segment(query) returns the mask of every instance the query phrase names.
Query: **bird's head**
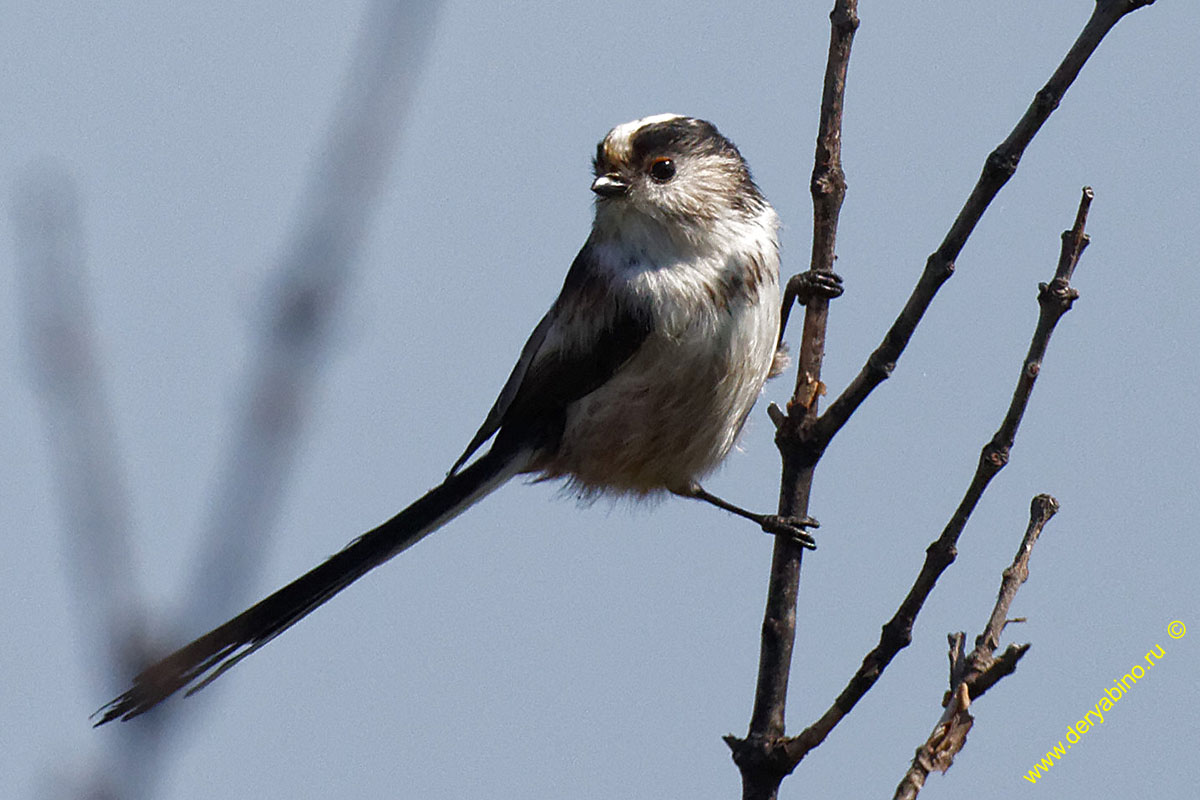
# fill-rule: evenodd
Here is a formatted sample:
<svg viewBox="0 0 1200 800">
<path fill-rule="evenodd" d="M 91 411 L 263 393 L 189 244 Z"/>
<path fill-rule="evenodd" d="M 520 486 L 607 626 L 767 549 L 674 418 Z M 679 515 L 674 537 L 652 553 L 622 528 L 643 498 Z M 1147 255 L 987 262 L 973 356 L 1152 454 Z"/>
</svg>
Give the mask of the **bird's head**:
<svg viewBox="0 0 1200 800">
<path fill-rule="evenodd" d="M 722 227 L 721 223 L 747 221 L 758 217 L 767 206 L 736 146 L 707 121 L 671 114 L 662 114 L 632 121 L 613 128 L 598 145 L 593 163 L 595 178 L 591 187 L 597 196 L 597 228 L 611 230 L 643 227 L 637 223 L 651 220 L 669 229 L 681 229 L 691 238 L 697 229 Z"/>
</svg>

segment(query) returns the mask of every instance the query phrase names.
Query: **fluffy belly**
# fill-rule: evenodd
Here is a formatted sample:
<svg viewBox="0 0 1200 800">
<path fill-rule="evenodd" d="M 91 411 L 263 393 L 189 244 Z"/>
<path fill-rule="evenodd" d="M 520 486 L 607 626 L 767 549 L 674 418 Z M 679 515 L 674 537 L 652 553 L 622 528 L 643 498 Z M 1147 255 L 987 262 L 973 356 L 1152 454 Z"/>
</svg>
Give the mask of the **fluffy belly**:
<svg viewBox="0 0 1200 800">
<path fill-rule="evenodd" d="M 559 447 L 551 463 L 543 466 L 545 478 L 567 477 L 574 488 L 586 494 L 608 493 L 637 495 L 682 488 L 713 470 L 734 445 L 743 423 L 761 391 L 773 361 L 779 319 L 775 302 L 732 308 L 677 336 L 658 334 L 647 340 L 637 353 L 606 385 L 570 405 Z"/>
</svg>

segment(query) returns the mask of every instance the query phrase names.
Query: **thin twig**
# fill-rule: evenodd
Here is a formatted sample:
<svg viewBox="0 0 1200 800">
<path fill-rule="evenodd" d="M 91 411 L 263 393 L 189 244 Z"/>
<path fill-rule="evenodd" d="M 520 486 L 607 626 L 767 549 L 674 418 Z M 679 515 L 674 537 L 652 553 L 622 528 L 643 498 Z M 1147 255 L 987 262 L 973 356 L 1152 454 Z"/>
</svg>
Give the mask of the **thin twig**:
<svg viewBox="0 0 1200 800">
<path fill-rule="evenodd" d="M 1035 98 L 1007 138 L 988 156 L 979 179 L 938 249 L 929 256 L 924 270 L 904 308 L 858 375 L 820 417 L 814 426 L 812 447 L 821 452 L 875 387 L 889 376 L 923 315 L 942 284 L 953 274 L 956 259 L 987 207 L 1015 171 L 1027 146 L 1060 102 L 1086 62 L 1109 31 L 1127 14 L 1149 4 L 1155 0 L 1098 0 L 1093 13 L 1059 66 Z"/>
<path fill-rule="evenodd" d="M 1049 284 L 1039 284 L 1039 318 L 1009 407 L 1001 426 L 982 450 L 975 474 L 961 502 L 939 538 L 927 548 L 925 561 L 910 591 L 891 620 L 883 626 L 879 643 L 864 659 L 861 666 L 830 708 L 820 718 L 787 744 L 788 752 L 798 760 L 819 744 L 872 686 L 895 655 L 910 643 L 915 619 L 941 574 L 956 558 L 956 544 L 970 516 L 991 479 L 1007 464 L 1011 447 L 1037 378 L 1046 349 L 1056 324 L 1078 295 L 1067 282 L 1088 240 L 1083 228 L 1093 195 L 1092 189 L 1084 187 L 1074 227 L 1063 234 L 1063 247 L 1055 277 Z"/>
<path fill-rule="evenodd" d="M 894 800 L 915 800 L 930 773 L 935 770 L 945 773 L 965 744 L 967 735 L 973 724 L 973 718 L 968 710 L 971 703 L 1002 678 L 1012 673 L 1031 645 L 1010 645 L 999 658 L 994 655 L 1016 592 L 1028 577 L 1028 564 L 1035 544 L 1046 524 L 1059 508 L 1057 500 L 1048 494 L 1038 494 L 1031 502 L 1029 523 L 1012 564 L 1004 570 L 998 597 L 984 631 L 976 640 L 976 647 L 969 656 L 963 653 L 964 633 L 951 634 L 951 681 L 944 703 L 945 709 L 929 738 L 917 749 L 910 767 L 894 792 Z"/>
<path fill-rule="evenodd" d="M 1033 548 L 1046 524 L 1059 511 L 1059 502 L 1049 494 L 1039 494 L 1032 499 L 1029 524 L 1013 562 L 1003 573 L 1000 590 L 990 618 L 982 633 L 975 639 L 975 648 L 965 659 L 966 669 L 962 681 L 971 688 L 971 700 L 977 699 L 991 686 L 1011 670 L 1007 665 L 997 669 L 997 665 L 1005 662 L 1007 651 L 997 659 L 995 652 L 999 646 L 1000 637 L 1007 623 L 1009 610 L 1018 590 L 1028 578 L 1029 571 L 1028 566 Z M 981 684 L 979 680 L 986 675 L 989 679 Z"/>
<path fill-rule="evenodd" d="M 746 738 L 724 737 L 741 774 L 744 800 L 766 800 L 777 796 L 779 784 L 792 769 L 777 759 L 776 745 L 784 735 L 784 714 L 793 649 L 802 547 L 789 537 L 779 536 L 775 540 L 762 635 L 760 660 L 754 705 Z M 815 272 L 833 273 L 837 225 L 846 186 L 841 163 L 841 131 L 845 81 L 854 33 L 858 26 L 857 0 L 836 0 L 831 16 L 832 26 L 811 187 L 814 205 L 814 236 L 810 269 Z M 815 296 L 807 302 L 795 392 L 775 438 L 783 460 L 779 513 L 786 516 L 806 516 L 816 460 L 805 452 L 799 430 L 816 420 L 818 398 L 824 388 L 820 381 L 829 299 Z"/>
<path fill-rule="evenodd" d="M 807 307 L 797 386 L 785 417 L 776 409 L 772 416 L 783 461 L 779 512 L 784 515 L 807 515 L 813 472 L 827 445 L 876 385 L 888 377 L 937 291 L 953 272 L 955 259 L 995 195 L 1016 170 L 1019 159 L 1106 34 L 1125 15 L 1155 0 L 1097 0 L 1096 8 L 1066 56 L 1005 141 L 987 159 L 980 178 L 938 250 L 933 253 L 907 304 L 861 372 L 822 416 L 816 416 L 817 402 L 824 389 L 820 376 L 828 303 L 818 297 Z M 795 739 L 782 739 L 784 711 L 794 638 L 801 549 L 778 538 L 774 550 L 763 628 L 755 706 L 747 738 L 724 737 L 743 776 L 743 798 L 774 798 L 780 782 L 809 750 L 818 745 L 870 687 L 896 651 L 907 645 L 911 626 L 885 626 L 881 641 L 829 711 Z M 831 16 L 833 24 L 813 185 L 814 217 L 813 270 L 832 269 L 838 207 L 845 187 L 840 165 L 840 122 L 849 47 L 858 23 L 855 3 L 838 1 Z M 955 540 L 990 477 L 973 486 L 943 535 Z M 916 613 L 932 585 L 907 598 L 900 611 Z M 937 559 L 953 557 L 953 547 Z"/>
<path fill-rule="evenodd" d="M 980 178 L 938 250 L 931 257 L 904 309 L 861 372 L 824 414 L 816 416 L 817 402 L 824 389 L 820 376 L 828 302 L 818 297 L 807 307 L 797 385 L 786 416 L 772 414 L 783 462 L 779 512 L 784 515 L 807 515 L 814 467 L 832 439 L 875 386 L 888 377 L 933 297 L 953 272 L 954 261 L 990 202 L 1015 171 L 1022 154 L 1106 34 L 1125 15 L 1154 0 L 1097 0 L 1096 8 L 1067 55 L 1005 141 L 988 157 Z M 783 715 L 795 633 L 795 616 L 801 558 L 800 548 L 778 539 L 775 545 L 764 620 L 755 706 L 747 738 L 724 737 L 743 776 L 743 798 L 774 798 L 779 784 L 809 750 L 819 744 L 873 683 L 895 652 L 907 645 L 912 629 L 885 627 L 880 643 L 830 710 L 795 739 L 782 739 Z M 832 269 L 837 213 L 845 186 L 840 164 L 840 122 L 849 49 L 857 24 L 856 3 L 838 1 L 831 16 L 833 24 L 813 185 L 814 217 L 813 269 Z M 973 486 L 943 536 L 961 528 L 990 477 Z M 900 610 L 916 612 L 933 584 L 907 599 Z"/>
<path fill-rule="evenodd" d="M 949 693 L 945 711 L 929 737 L 917 750 L 911 765 L 894 793 L 894 800 L 915 800 L 927 777 L 933 770 L 945 772 L 951 764 L 954 756 L 962 747 L 973 724 L 973 719 L 969 712 L 970 700 L 966 686 L 960 683 L 955 690 Z"/>
</svg>

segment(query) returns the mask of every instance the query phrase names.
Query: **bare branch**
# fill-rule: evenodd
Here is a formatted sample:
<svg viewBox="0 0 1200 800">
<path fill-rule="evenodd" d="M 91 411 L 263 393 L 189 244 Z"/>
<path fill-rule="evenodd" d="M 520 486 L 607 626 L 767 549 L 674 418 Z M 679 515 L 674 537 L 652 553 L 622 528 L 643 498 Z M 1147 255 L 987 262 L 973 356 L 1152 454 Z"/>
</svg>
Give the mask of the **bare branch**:
<svg viewBox="0 0 1200 800">
<path fill-rule="evenodd" d="M 883 627 L 879 643 L 864 659 L 861 666 L 831 707 L 820 718 L 787 744 L 789 753 L 798 760 L 819 744 L 872 686 L 895 655 L 910 643 L 914 621 L 941 574 L 956 558 L 956 544 L 970 516 L 991 479 L 1006 465 L 1016 432 L 1034 386 L 1049 340 L 1058 321 L 1078 294 L 1059 275 L 1069 275 L 1088 240 L 1082 229 L 1092 197 L 1092 190 L 1085 187 L 1074 227 L 1063 238 L 1072 242 L 1068 269 L 1064 271 L 1064 257 L 1060 257 L 1055 279 L 1049 285 L 1039 284 L 1039 319 L 1009 407 L 1001 426 L 982 450 L 975 474 L 961 502 L 939 538 L 928 546 L 924 563 L 910 591 L 893 617 Z"/>
<path fill-rule="evenodd" d="M 956 257 L 993 198 L 1013 174 L 1023 152 L 1054 109 L 1100 42 L 1122 17 L 1154 0 L 1100 0 L 1069 52 L 1008 137 L 986 160 L 982 175 L 942 243 L 931 257 L 904 309 L 861 372 L 824 414 L 817 417 L 817 403 L 824 390 L 820 377 L 829 300 L 817 296 L 807 306 L 796 388 L 785 416 L 776 408 L 771 416 L 783 462 L 779 513 L 786 516 L 808 516 L 813 471 L 829 442 L 869 394 L 889 374 L 942 283 L 952 274 Z M 801 548 L 779 536 L 775 542 L 764 622 L 754 709 L 747 738 L 725 737 L 743 777 L 743 798 L 776 798 L 779 784 L 808 751 L 819 744 L 871 686 L 895 654 L 910 642 L 912 623 L 941 572 L 955 559 L 954 545 L 988 482 L 1004 464 L 1040 363 L 1041 355 L 1053 324 L 1044 312 L 1039 319 L 1039 330 L 1048 323 L 1044 338 L 1037 334 L 1006 421 L 984 451 L 974 480 L 941 537 L 928 549 L 926 563 L 896 616 L 884 627 L 879 645 L 867 656 L 857 674 L 828 711 L 797 738 L 783 740 L 784 708 L 794 642 Z M 838 214 L 846 185 L 840 162 L 841 116 L 850 46 L 858 24 L 856 0 L 836 0 L 812 187 L 814 203 L 813 273 L 832 272 Z M 1061 293 L 1067 281 L 1056 278 L 1042 293 L 1043 312 L 1052 300 L 1066 311 L 1072 298 Z M 1087 209 L 1081 209 L 1079 230 Z"/>
<path fill-rule="evenodd" d="M 1014 173 L 1027 146 L 1060 102 L 1086 62 L 1106 35 L 1124 15 L 1150 3 L 1154 0 L 1098 0 L 1092 15 L 1059 66 L 1034 99 L 1011 133 L 986 159 L 981 176 L 938 249 L 929 256 L 924 270 L 904 308 L 860 372 L 815 424 L 813 448 L 822 451 L 874 388 L 889 376 L 918 324 L 940 287 L 953 273 L 958 255 L 991 201 Z"/>
<path fill-rule="evenodd" d="M 987 625 L 976 639 L 976 645 L 967 658 L 967 672 L 963 679 L 969 681 L 990 668 L 992 655 L 1000 645 L 1000 636 L 1008 619 L 1008 609 L 1012 606 L 1016 592 L 1030 575 L 1030 556 L 1046 523 L 1058 513 L 1058 501 L 1046 494 L 1038 494 L 1030 506 L 1030 522 L 1012 564 L 1004 572 L 996 602 Z M 971 697 L 975 699 L 979 695 L 972 692 Z"/>
<path fill-rule="evenodd" d="M 1015 671 L 1017 664 L 1030 648 L 1030 643 L 1016 645 L 1009 645 L 1001 655 L 994 658 L 987 670 L 971 678 L 968 684 L 972 701 L 976 700 L 1002 679 Z"/>
<path fill-rule="evenodd" d="M 894 793 L 894 800 L 915 800 L 929 774 L 934 771 L 946 772 L 951 765 L 954 757 L 963 747 L 974 720 L 968 710 L 971 702 L 966 685 L 958 684 L 956 689 L 950 693 L 945 711 L 929 737 L 917 750 L 911 765 Z"/>
<path fill-rule="evenodd" d="M 952 275 L 955 258 L 994 197 L 1015 171 L 1020 157 L 1105 36 L 1124 15 L 1154 0 L 1101 0 L 1068 53 L 1006 140 L 989 156 L 976 185 L 937 251 L 932 255 L 907 304 L 861 372 L 823 415 L 817 417 L 817 403 L 825 388 L 820 377 L 829 300 L 818 296 L 807 305 L 796 388 L 785 417 L 776 411 L 772 417 L 783 462 L 779 513 L 786 516 L 807 516 L 813 472 L 829 442 L 877 384 L 886 379 L 940 286 Z M 912 621 L 941 572 L 954 560 L 954 544 L 988 482 L 1004 464 L 1041 359 L 1032 352 L 1005 423 L 984 450 L 976 477 L 942 536 L 930 547 L 920 576 L 893 620 L 884 627 L 879 646 L 868 655 L 857 674 L 824 716 L 794 739 L 782 739 L 787 686 L 794 643 L 801 547 L 776 537 L 763 628 L 755 705 L 747 738 L 724 737 L 743 776 L 743 798 L 774 798 L 779 784 L 811 748 L 817 746 L 871 686 L 896 652 L 910 643 Z M 814 235 L 812 273 L 832 272 L 838 214 L 846 185 L 840 162 L 841 116 L 850 46 L 858 24 L 856 0 L 836 0 L 812 187 L 814 199 Z M 1055 278 L 1042 296 L 1055 297 L 1066 283 Z M 1057 301 L 1068 309 L 1071 298 L 1064 296 Z"/>
<path fill-rule="evenodd" d="M 950 688 L 944 701 L 945 710 L 927 741 L 918 748 L 909 769 L 897 787 L 893 800 L 915 800 L 929 774 L 935 770 L 946 772 L 965 744 L 973 719 L 968 710 L 971 703 L 1004 677 L 1014 672 L 1019 661 L 1029 649 L 1030 644 L 1010 645 L 998 658 L 994 655 L 1016 592 L 1028 577 L 1028 565 L 1032 549 L 1045 525 L 1059 508 L 1057 500 L 1046 494 L 1038 494 L 1031 502 L 1029 523 L 1012 564 L 1004 570 L 998 597 L 984 631 L 976 640 L 976 647 L 969 656 L 963 653 L 964 633 L 950 634 L 951 650 L 951 669 Z M 1064 233 L 1064 243 L 1069 235 L 1074 234 L 1075 262 L 1082 247 L 1078 243 L 1083 236 L 1082 227 L 1086 210 L 1084 206 L 1090 199 L 1087 191 L 1074 229 Z"/>
<path fill-rule="evenodd" d="M 744 798 L 775 798 L 782 778 L 795 766 L 780 760 L 777 746 L 784 734 L 784 713 L 793 649 L 802 547 L 788 536 L 776 536 L 763 626 L 759 668 L 754 706 L 746 739 L 725 736 L 742 776 Z M 854 33 L 858 26 L 857 0 L 836 0 L 831 16 L 832 26 L 811 187 L 814 205 L 814 231 L 811 272 L 833 274 L 838 217 L 845 192 L 845 180 L 841 164 L 841 129 L 846 75 Z M 829 299 L 816 296 L 807 301 L 796 386 L 786 417 L 778 426 L 776 439 L 783 461 L 779 514 L 791 517 L 806 516 L 816 459 L 805 452 L 799 430 L 816 419 L 818 399 L 824 388 L 820 381 Z"/>
</svg>

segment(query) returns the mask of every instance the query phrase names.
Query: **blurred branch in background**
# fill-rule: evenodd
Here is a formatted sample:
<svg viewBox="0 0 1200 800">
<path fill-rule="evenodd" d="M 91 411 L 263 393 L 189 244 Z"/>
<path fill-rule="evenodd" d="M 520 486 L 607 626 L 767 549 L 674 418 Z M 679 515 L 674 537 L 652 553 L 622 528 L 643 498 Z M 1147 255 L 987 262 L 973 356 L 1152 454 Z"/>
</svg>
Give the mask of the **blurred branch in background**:
<svg viewBox="0 0 1200 800">
<path fill-rule="evenodd" d="M 131 503 L 117 452 L 116 437 L 96 350 L 92 310 L 87 290 L 78 199 L 72 181 L 46 164 L 31 169 L 19 182 L 14 200 L 14 225 L 30 373 L 42 404 L 47 437 L 63 510 L 66 547 L 78 591 L 78 612 L 86 616 L 83 628 L 113 664 L 126 668 L 134 665 L 143 623 L 139 593 L 130 561 L 128 536 Z"/>
<path fill-rule="evenodd" d="M 439 3 L 409 2 L 371 2 L 363 21 L 352 62 L 320 155 L 314 163 L 289 240 L 283 245 L 263 306 L 263 319 L 242 386 L 232 440 L 211 493 L 212 516 L 203 524 L 197 572 L 164 639 L 196 632 L 239 609 L 254 580 L 290 474 L 311 394 L 325 359 L 339 304 L 362 248 L 431 41 Z M 123 484 L 88 307 L 77 200 L 69 180 L 43 168 L 16 188 L 17 254 L 22 274 L 32 372 L 44 407 L 48 440 L 63 499 L 66 549 L 75 568 L 81 623 L 96 651 L 105 653 L 104 673 L 117 685 L 158 655 L 147 647 L 145 608 L 131 564 L 128 494 Z M 138 798 L 152 796 L 158 749 L 175 723 L 173 707 L 168 706 L 131 725 L 117 726 L 104 735 L 116 744 L 105 775 L 93 777 L 82 792 L 91 797 Z"/>
<path fill-rule="evenodd" d="M 437 2 L 405 2 L 372 2 L 363 23 L 354 59 L 330 123 L 327 140 L 309 178 L 290 240 L 284 243 L 264 307 L 263 320 L 239 401 L 236 431 L 213 490 L 212 515 L 205 525 L 196 577 L 186 596 L 186 639 L 240 610 L 262 555 L 265 539 L 275 523 L 314 385 L 324 361 L 333 322 L 374 213 L 433 32 Z"/>
<path fill-rule="evenodd" d="M 45 163 L 30 169 L 16 185 L 13 201 L 16 256 L 31 377 L 41 403 L 48 446 L 62 511 L 64 561 L 72 570 L 69 582 L 75 587 L 74 608 L 88 655 L 103 654 L 106 693 L 119 685 L 125 674 L 143 664 L 146 621 L 129 543 L 131 507 L 103 377 L 87 283 L 79 202 L 72 180 Z M 86 793 L 92 797 L 138 797 L 146 795 L 148 762 L 132 754 L 148 755 L 155 739 L 153 723 L 122 730 L 114 741 L 121 770 L 111 778 L 92 778 Z"/>
</svg>

